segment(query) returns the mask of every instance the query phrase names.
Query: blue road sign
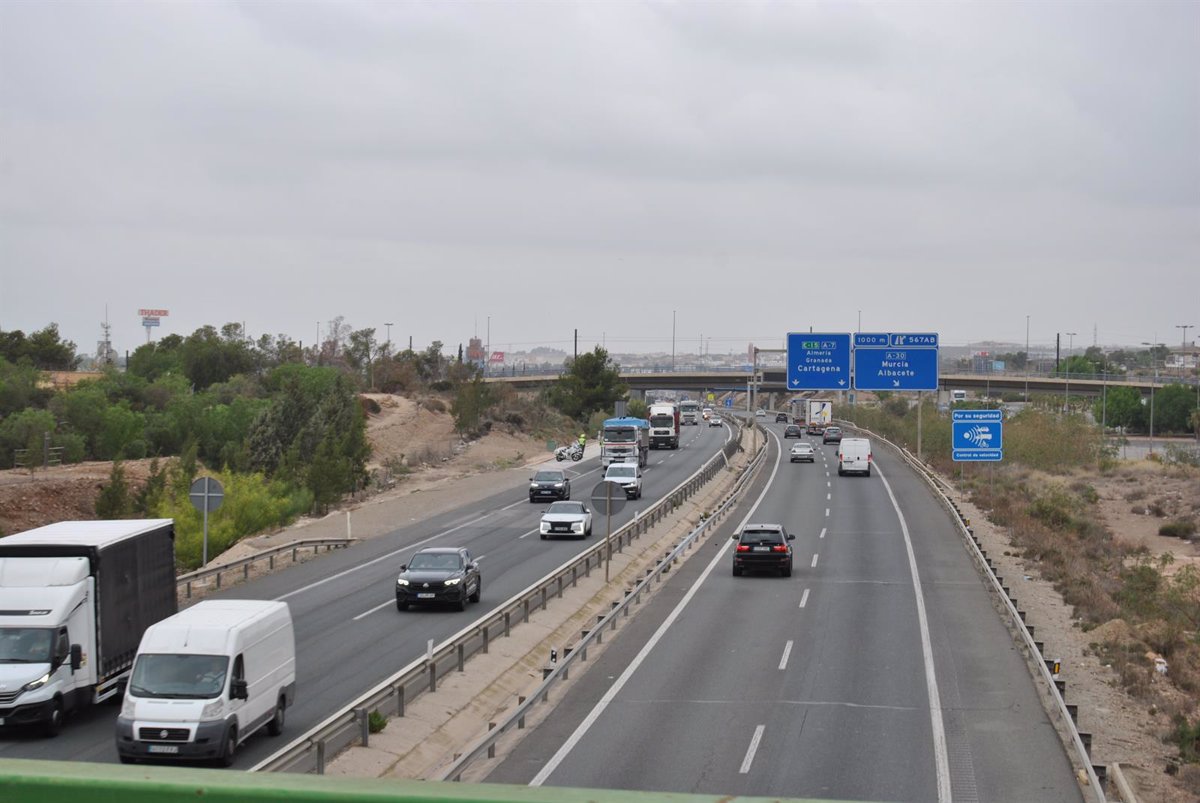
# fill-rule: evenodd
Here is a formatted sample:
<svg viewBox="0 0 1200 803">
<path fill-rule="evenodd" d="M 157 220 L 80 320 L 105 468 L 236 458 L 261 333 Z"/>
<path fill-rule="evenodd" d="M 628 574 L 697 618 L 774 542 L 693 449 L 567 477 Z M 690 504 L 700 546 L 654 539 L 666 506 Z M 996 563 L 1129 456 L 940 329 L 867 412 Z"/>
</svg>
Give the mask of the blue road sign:
<svg viewBox="0 0 1200 803">
<path fill-rule="evenodd" d="M 994 462 L 1003 460 L 1003 412 L 999 410 L 955 410 L 952 415 L 952 442 L 953 460 L 960 462 Z"/>
<path fill-rule="evenodd" d="M 726 397 L 724 400 L 724 406 L 727 408 L 732 408 L 733 404 L 733 397 Z"/>
<path fill-rule="evenodd" d="M 857 333 L 855 337 L 854 362 L 854 387 L 859 390 L 884 390 L 895 391 L 936 390 L 939 382 L 938 355 L 938 335 L 934 333 Z"/>
<path fill-rule="evenodd" d="M 851 387 L 850 374 L 851 352 L 849 333 L 789 333 L 787 337 L 787 385 L 790 390 L 847 390 Z"/>
</svg>

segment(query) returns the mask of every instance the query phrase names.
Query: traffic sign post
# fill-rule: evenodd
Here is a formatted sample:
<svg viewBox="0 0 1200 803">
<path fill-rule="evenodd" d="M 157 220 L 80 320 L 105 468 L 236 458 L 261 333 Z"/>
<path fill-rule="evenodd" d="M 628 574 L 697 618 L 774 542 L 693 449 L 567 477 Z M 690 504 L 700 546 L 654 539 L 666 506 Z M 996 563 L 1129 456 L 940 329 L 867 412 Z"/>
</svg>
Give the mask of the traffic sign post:
<svg viewBox="0 0 1200 803">
<path fill-rule="evenodd" d="M 787 386 L 789 390 L 848 390 L 851 385 L 851 354 L 850 335 L 846 333 L 788 333 L 787 338 Z"/>
<path fill-rule="evenodd" d="M 937 333 L 855 333 L 854 338 L 854 387 L 858 390 L 918 391 L 937 390 L 939 382 L 938 351 L 939 339 Z"/>
<path fill-rule="evenodd" d="M 203 541 L 202 566 L 207 564 L 208 550 L 208 512 L 217 510 L 223 502 L 223 489 L 219 481 L 210 477 L 202 477 L 195 480 L 191 485 L 189 491 L 189 498 L 195 508 L 203 514 Z"/>
<path fill-rule="evenodd" d="M 952 414 L 952 457 L 955 462 L 998 462 L 1003 460 L 1003 410 L 955 410 Z"/>
</svg>

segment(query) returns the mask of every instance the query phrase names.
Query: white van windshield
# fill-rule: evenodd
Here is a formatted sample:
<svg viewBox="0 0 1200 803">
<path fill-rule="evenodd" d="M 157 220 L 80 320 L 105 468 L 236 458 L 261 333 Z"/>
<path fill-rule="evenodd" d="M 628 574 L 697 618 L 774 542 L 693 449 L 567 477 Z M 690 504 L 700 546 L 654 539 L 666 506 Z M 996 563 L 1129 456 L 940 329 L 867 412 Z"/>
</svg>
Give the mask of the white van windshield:
<svg viewBox="0 0 1200 803">
<path fill-rule="evenodd" d="M 142 654 L 137 657 L 128 689 L 134 696 L 154 698 L 206 699 L 220 696 L 224 688 L 229 661 L 229 656 L 213 655 Z"/>
</svg>

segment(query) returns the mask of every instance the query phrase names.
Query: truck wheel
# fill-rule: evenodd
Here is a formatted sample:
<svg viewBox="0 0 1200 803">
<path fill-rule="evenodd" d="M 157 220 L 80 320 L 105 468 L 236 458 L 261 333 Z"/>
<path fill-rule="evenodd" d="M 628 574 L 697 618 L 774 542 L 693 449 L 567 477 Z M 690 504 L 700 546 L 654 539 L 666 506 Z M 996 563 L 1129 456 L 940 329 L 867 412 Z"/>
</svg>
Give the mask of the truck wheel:
<svg viewBox="0 0 1200 803">
<path fill-rule="evenodd" d="M 282 696 L 278 701 L 274 714 L 267 727 L 268 733 L 272 736 L 278 736 L 282 734 L 284 728 L 286 715 L 285 712 L 285 701 Z"/>
<path fill-rule="evenodd" d="M 61 730 L 64 714 L 61 700 L 54 700 L 49 717 L 43 725 L 43 735 L 48 738 L 52 738 L 57 736 Z"/>
<path fill-rule="evenodd" d="M 233 765 L 237 747 L 237 730 L 236 725 L 231 725 L 226 732 L 222 749 L 218 762 L 222 767 L 229 767 Z"/>
</svg>

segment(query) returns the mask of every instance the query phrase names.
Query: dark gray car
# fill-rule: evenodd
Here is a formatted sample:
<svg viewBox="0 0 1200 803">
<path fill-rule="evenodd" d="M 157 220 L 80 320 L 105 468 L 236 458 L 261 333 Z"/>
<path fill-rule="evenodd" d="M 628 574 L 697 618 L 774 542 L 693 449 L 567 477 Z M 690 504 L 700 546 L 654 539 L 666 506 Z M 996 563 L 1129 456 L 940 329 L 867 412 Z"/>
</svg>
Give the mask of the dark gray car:
<svg viewBox="0 0 1200 803">
<path fill-rule="evenodd" d="M 413 604 L 429 604 L 448 603 L 463 611 L 467 602 L 479 602 L 481 595 L 481 577 L 478 565 L 472 558 L 468 550 L 462 547 L 430 548 L 421 550 L 414 554 L 409 563 L 401 566 L 401 572 L 396 582 L 396 603 L 398 610 L 405 611 Z"/>
</svg>

